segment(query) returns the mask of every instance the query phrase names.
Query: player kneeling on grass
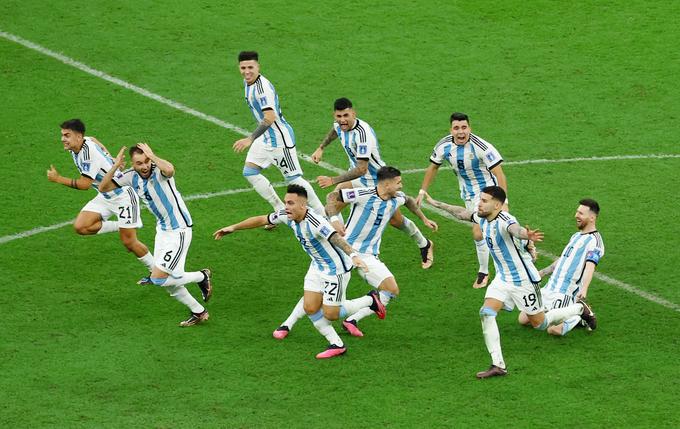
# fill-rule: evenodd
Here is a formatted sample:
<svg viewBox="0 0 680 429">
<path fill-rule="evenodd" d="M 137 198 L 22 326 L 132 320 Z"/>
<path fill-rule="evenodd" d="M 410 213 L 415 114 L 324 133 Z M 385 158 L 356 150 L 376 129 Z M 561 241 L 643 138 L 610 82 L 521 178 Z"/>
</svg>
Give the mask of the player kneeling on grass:
<svg viewBox="0 0 680 429">
<path fill-rule="evenodd" d="M 205 303 L 212 296 L 211 272 L 208 268 L 195 272 L 184 272 L 185 259 L 192 240 L 192 218 L 175 184 L 174 176 L 175 170 L 171 163 L 155 155 L 146 143 L 139 143 L 129 150 L 132 168 L 124 171 L 122 175 L 114 176 L 114 171 L 125 164 L 125 147 L 121 148 L 114 162 L 114 167 L 103 178 L 100 186 L 105 190 L 113 189 L 117 186 L 130 186 L 148 206 L 157 219 L 156 235 L 154 249 L 155 259 L 150 278 L 151 283 L 165 288 L 171 296 L 189 308 L 191 312 L 190 317 L 179 324 L 183 327 L 191 326 L 209 319 L 209 313 L 188 291 L 184 286 L 189 283 L 197 283 Z"/>
<path fill-rule="evenodd" d="M 596 227 L 596 222 L 600 209 L 599 204 L 593 199 L 582 199 L 575 213 L 576 225 L 579 231 L 573 234 L 560 257 L 549 266 L 539 271 L 541 276 L 551 275 L 549 281 L 541 290 L 542 301 L 547 312 L 572 305 L 576 301 L 585 299 L 596 267 L 605 251 L 602 238 Z M 548 328 L 547 332 L 552 335 L 563 336 L 583 322 L 580 316 L 573 316 L 559 324 Z M 530 323 L 527 315 L 521 311 L 518 320 L 520 324 L 526 325 Z M 595 329 L 594 325 L 589 329 Z"/>
<path fill-rule="evenodd" d="M 382 320 L 385 316 L 385 308 L 378 296 L 377 292 L 373 291 L 366 296 L 352 300 L 345 300 L 345 291 L 351 275 L 352 264 L 366 271 L 366 265 L 350 246 L 333 228 L 324 217 L 308 209 L 307 204 L 307 191 L 300 185 L 289 185 L 285 197 L 285 209 L 266 215 L 252 217 L 233 225 L 222 228 L 214 233 L 214 237 L 217 241 L 225 235 L 244 229 L 258 228 L 268 224 L 285 224 L 290 227 L 304 250 L 311 257 L 311 263 L 304 279 L 304 289 L 303 308 L 314 326 L 330 343 L 326 350 L 316 355 L 318 359 L 329 358 L 346 353 L 346 347 L 330 322 L 339 318 L 342 310 L 350 315 L 369 306 Z"/>
<path fill-rule="evenodd" d="M 325 209 L 331 217 L 336 214 L 337 202 L 351 204 L 351 210 L 346 226 L 341 225 L 335 226 L 336 231 L 342 230 L 347 241 L 360 256 L 369 269 L 368 273 L 358 272 L 370 285 L 378 290 L 381 301 L 386 307 L 391 299 L 399 295 L 399 288 L 394 277 L 387 267 L 379 258 L 379 252 L 382 236 L 391 219 L 400 206 L 404 205 L 423 221 L 425 225 L 435 231 L 439 228 L 436 223 L 428 219 L 417 206 L 414 199 L 401 192 L 402 187 L 401 172 L 394 167 L 384 166 L 377 171 L 377 186 L 345 189 L 337 189 L 328 196 L 329 203 Z M 284 339 L 297 321 L 305 315 L 301 299 L 287 320 L 273 332 L 275 339 Z M 363 333 L 357 326 L 358 321 L 375 313 L 369 308 L 364 308 L 343 321 L 343 328 L 353 336 L 362 337 Z M 345 317 L 341 309 L 340 317 Z"/>
<path fill-rule="evenodd" d="M 579 316 L 594 329 L 596 322 L 595 316 L 583 299 L 567 307 L 544 312 L 538 285 L 541 279 L 529 253 L 525 248 L 527 240 L 542 241 L 543 233 L 538 230 L 532 230 L 528 227 L 522 227 L 513 216 L 502 210 L 506 197 L 505 191 L 500 186 L 489 186 L 482 189 L 477 211 L 473 212 L 462 207 L 445 204 L 435 200 L 425 193 L 428 203 L 436 207 L 447 211 L 461 220 L 466 220 L 479 224 L 494 262 L 496 276 L 486 290 L 484 303 L 480 310 L 480 314 L 484 339 L 492 360 L 492 365 L 488 370 L 477 373 L 477 379 L 506 375 L 507 371 L 501 350 L 499 330 L 496 321 L 497 314 L 504 306 L 504 302 L 512 301 L 517 307 L 527 315 L 529 321 L 534 328 L 544 330 L 549 326 L 559 324 L 572 317 Z"/>
</svg>

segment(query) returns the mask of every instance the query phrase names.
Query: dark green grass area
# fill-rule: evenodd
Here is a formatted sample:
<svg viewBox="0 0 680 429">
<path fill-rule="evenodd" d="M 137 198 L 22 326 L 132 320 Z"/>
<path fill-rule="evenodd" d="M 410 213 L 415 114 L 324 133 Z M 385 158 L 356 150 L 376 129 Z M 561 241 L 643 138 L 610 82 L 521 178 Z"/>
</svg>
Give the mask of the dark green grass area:
<svg viewBox="0 0 680 429">
<path fill-rule="evenodd" d="M 556 338 L 516 325 L 516 313 L 498 316 L 509 377 L 479 383 L 473 374 L 489 365 L 478 316 L 484 292 L 471 289 L 477 262 L 468 227 L 429 212 L 442 228 L 435 234 L 426 232 L 436 243 L 435 266 L 421 271 L 416 246 L 398 231 L 387 229 L 381 254 L 401 286 L 401 297 L 388 307 L 387 320 L 363 320 L 364 339 L 343 336 L 350 351 L 342 358 L 321 362 L 313 358 L 326 344 L 306 319 L 299 322 L 287 340 L 278 343 L 270 334 L 297 302 L 309 261 L 288 229 L 245 231 L 215 243 L 211 232 L 248 216 L 267 213 L 270 207 L 252 191 L 188 202 L 196 225 L 186 269 L 212 268 L 216 285 L 208 323 L 187 330 L 176 327 L 187 311 L 160 289 L 133 284 L 145 272 L 114 235 L 79 237 L 68 227 L 0 244 L 4 321 L 0 336 L 0 426 L 5 427 L 392 427 L 461 427 L 504 424 L 516 427 L 677 427 L 678 312 L 594 279 L 589 296 L 601 321 L 597 331 Z M 310 154 L 332 124 L 332 100 L 347 95 L 377 132 L 385 161 L 401 168 L 425 168 L 434 143 L 448 132 L 448 117 L 453 110 L 469 112 L 475 132 L 495 144 L 507 161 L 660 153 L 677 154 L 679 101 L 676 3 L 622 2 L 442 2 L 314 4 L 279 2 L 222 5 L 210 2 L 61 2 L 48 6 L 38 2 L 4 1 L 0 6 L 0 28 L 139 86 L 248 130 L 255 125 L 244 103 L 235 54 L 242 49 L 260 50 L 263 73 L 276 84 L 286 117 L 295 127 L 300 152 Z M 178 187 L 185 196 L 249 187 L 241 172 L 245 154 L 234 154 L 230 145 L 241 136 L 87 74 L 0 37 L 0 163 L 3 173 L 0 237 L 73 219 L 94 192 L 78 192 L 47 182 L 45 172 L 51 163 L 64 175 L 75 177 L 76 169 L 59 141 L 59 122 L 77 115 L 112 152 L 143 139 L 176 166 Z M 673 280 L 680 265 L 674 192 L 679 159 L 642 159 L 531 165 L 506 165 L 511 211 L 521 221 L 546 232 L 542 250 L 558 255 L 575 229 L 573 215 L 579 198 L 594 197 L 603 205 L 599 225 L 607 250 L 597 271 L 679 305 L 680 293 Z M 430 191 L 437 199 L 459 203 L 454 175 L 442 169 Z M 325 161 L 345 169 L 347 159 L 336 142 L 324 154 Z M 140 238 L 152 248 L 155 221 L 146 210 Z M 369 287 L 355 274 L 347 294 L 353 298 L 367 292 Z M 406 192 L 416 195 L 422 173 L 403 175 Z M 302 162 L 308 179 L 329 171 Z M 276 170 L 266 172 L 275 183 L 282 179 Z M 541 256 L 538 268 L 552 262 Z"/>
</svg>

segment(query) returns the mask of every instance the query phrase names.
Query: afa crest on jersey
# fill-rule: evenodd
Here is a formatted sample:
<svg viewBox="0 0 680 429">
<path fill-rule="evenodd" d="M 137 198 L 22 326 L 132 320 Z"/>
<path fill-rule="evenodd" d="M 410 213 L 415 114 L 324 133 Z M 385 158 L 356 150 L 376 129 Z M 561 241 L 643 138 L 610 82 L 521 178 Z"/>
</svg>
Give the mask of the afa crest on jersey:
<svg viewBox="0 0 680 429">
<path fill-rule="evenodd" d="M 320 228 L 320 232 L 323 236 L 327 236 L 331 233 L 330 229 L 326 226 L 325 225 Z"/>
<path fill-rule="evenodd" d="M 486 154 L 486 157 L 488 161 L 493 162 L 496 158 L 494 154 L 495 153 L 490 152 Z"/>
<path fill-rule="evenodd" d="M 366 155 L 367 153 L 367 146 L 363 145 L 362 145 L 358 147 L 358 151 L 360 155 Z"/>
<path fill-rule="evenodd" d="M 88 172 L 89 172 L 90 168 L 90 163 L 88 162 L 84 162 L 83 161 L 82 166 L 83 171 Z"/>
</svg>

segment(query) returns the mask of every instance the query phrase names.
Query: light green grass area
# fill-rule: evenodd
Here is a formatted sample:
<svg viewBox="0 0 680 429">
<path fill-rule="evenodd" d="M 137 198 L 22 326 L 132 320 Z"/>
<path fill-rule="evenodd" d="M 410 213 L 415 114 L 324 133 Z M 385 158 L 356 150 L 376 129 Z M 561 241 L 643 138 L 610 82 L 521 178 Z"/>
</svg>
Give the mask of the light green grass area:
<svg viewBox="0 0 680 429">
<path fill-rule="evenodd" d="M 679 312 L 595 279 L 588 295 L 601 323 L 593 334 L 577 330 L 560 339 L 516 325 L 516 313 L 498 316 L 508 377 L 479 382 L 473 375 L 490 364 L 477 315 L 484 293 L 470 287 L 478 267 L 468 226 L 428 212 L 441 226 L 438 233 L 425 232 L 436 244 L 435 265 L 426 272 L 420 268 L 417 246 L 393 228 L 385 233 L 381 255 L 401 286 L 401 297 L 389 306 L 387 320 L 363 320 L 364 339 L 342 336 L 349 348 L 346 356 L 328 361 L 314 360 L 326 341 L 303 319 L 283 343 L 270 337 L 300 296 L 309 259 L 288 229 L 244 231 L 215 243 L 210 236 L 217 228 L 271 210 L 253 191 L 188 202 L 195 224 L 186 269 L 212 268 L 216 287 L 208 323 L 184 330 L 176 326 L 187 311 L 158 288 L 134 285 L 144 271 L 113 234 L 82 238 L 66 227 L 0 244 L 4 325 L 0 332 L 0 426 L 5 427 L 334 427 L 459 427 L 501 425 L 516 427 L 680 427 L 676 406 Z M 678 154 L 680 103 L 677 18 L 680 8 L 676 2 L 441 2 L 315 4 L 275 1 L 263 3 L 175 2 L 7 2 L 0 3 L 0 29 L 241 128 L 256 126 L 245 104 L 236 58 L 238 50 L 259 50 L 263 73 L 276 85 L 286 117 L 295 128 L 299 153 L 311 154 L 332 124 L 332 101 L 346 95 L 378 133 L 384 160 L 403 169 L 426 168 L 433 145 L 446 134 L 451 111 L 469 112 L 474 132 L 495 144 L 507 161 L 628 155 Z M 77 116 L 112 152 L 143 139 L 176 166 L 178 187 L 185 196 L 249 187 L 241 172 L 245 154 L 235 154 L 230 146 L 240 135 L 90 75 L 0 37 L 0 164 L 3 174 L 0 238 L 72 219 L 95 192 L 78 192 L 46 181 L 45 172 L 51 163 L 65 176 L 76 177 L 76 169 L 59 142 L 59 122 Z M 521 221 L 546 232 L 543 250 L 558 255 L 575 229 L 573 215 L 580 197 L 594 197 L 603 206 L 599 225 L 607 250 L 597 271 L 680 306 L 680 293 L 674 281 L 679 264 L 676 189 L 680 158 L 506 165 L 511 212 Z M 430 191 L 436 198 L 460 204 L 454 174 L 442 169 Z M 345 169 L 348 160 L 336 142 L 324 153 L 324 161 Z M 140 238 L 152 247 L 155 220 L 146 210 Z M 423 173 L 404 174 L 405 191 L 416 194 Z M 370 288 L 355 274 L 347 293 L 353 298 Z M 330 171 L 303 161 L 309 180 Z M 277 170 L 266 175 L 280 183 Z M 541 256 L 539 269 L 552 262 Z"/>
</svg>

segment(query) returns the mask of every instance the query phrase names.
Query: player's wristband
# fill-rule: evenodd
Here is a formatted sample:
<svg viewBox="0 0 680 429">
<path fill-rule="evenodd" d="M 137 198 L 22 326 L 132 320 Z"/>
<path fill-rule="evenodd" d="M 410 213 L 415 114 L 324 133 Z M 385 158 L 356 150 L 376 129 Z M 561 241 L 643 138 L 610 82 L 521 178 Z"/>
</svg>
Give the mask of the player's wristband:
<svg viewBox="0 0 680 429">
<path fill-rule="evenodd" d="M 334 215 L 330 217 L 330 220 L 331 222 L 340 221 L 340 219 L 338 215 Z"/>
<path fill-rule="evenodd" d="M 418 193 L 419 195 L 423 195 L 427 192 L 425 190 L 421 189 L 420 189 Z"/>
<path fill-rule="evenodd" d="M 354 252 L 349 255 L 352 260 L 354 257 L 358 257 L 358 253 Z"/>
</svg>

